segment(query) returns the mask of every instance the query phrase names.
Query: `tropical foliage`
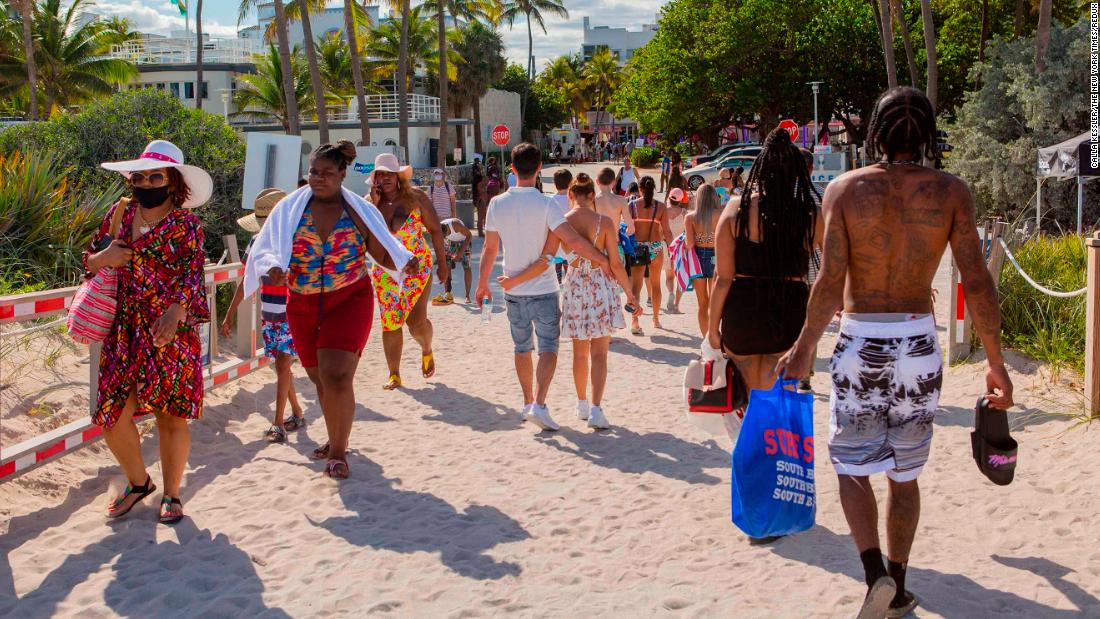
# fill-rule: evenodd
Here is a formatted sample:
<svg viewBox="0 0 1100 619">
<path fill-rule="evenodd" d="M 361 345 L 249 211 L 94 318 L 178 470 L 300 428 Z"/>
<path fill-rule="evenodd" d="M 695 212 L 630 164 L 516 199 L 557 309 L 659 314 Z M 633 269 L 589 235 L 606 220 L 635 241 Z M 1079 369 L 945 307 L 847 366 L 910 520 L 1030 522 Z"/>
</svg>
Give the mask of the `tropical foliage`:
<svg viewBox="0 0 1100 619">
<path fill-rule="evenodd" d="M 119 33 L 108 24 L 97 19 L 86 19 L 85 10 L 93 4 L 87 0 L 42 0 L 33 15 L 34 57 L 37 70 L 36 89 L 40 100 L 44 102 L 43 117 L 58 108 L 70 109 L 112 93 L 118 85 L 126 83 L 137 75 L 137 68 L 129 61 L 104 57 L 112 44 L 119 42 Z M 28 78 L 26 56 L 22 42 L 22 21 L 11 18 L 6 4 L 0 1 L 0 97 L 20 102 L 28 100 Z"/>
<path fill-rule="evenodd" d="M 82 187 L 81 203 L 115 195 L 119 174 L 100 169 L 100 162 L 135 158 L 152 139 L 167 139 L 179 146 L 187 157 L 187 162 L 209 171 L 214 181 L 213 200 L 198 211 L 204 223 L 208 256 L 216 260 L 222 250 L 221 235 L 237 233 L 235 219 L 239 215 L 245 151 L 245 145 L 240 133 L 229 127 L 221 117 L 189 109 L 168 92 L 143 89 L 122 92 L 89 104 L 78 113 L 57 115 L 49 121 L 13 126 L 0 133 L 0 155 L 11 157 L 15 153 L 50 153 L 54 160 L 71 167 L 67 175 L 69 187 Z"/>
<path fill-rule="evenodd" d="M 480 100 L 484 97 L 491 85 L 503 76 L 506 64 L 502 37 L 497 30 L 478 21 L 472 21 L 463 28 L 461 39 L 453 49 L 455 53 L 467 60 L 458 67 L 456 79 L 450 86 L 457 105 L 471 109 L 474 122 L 475 152 L 483 152 L 480 107 Z"/>
<path fill-rule="evenodd" d="M 267 53 L 257 57 L 257 73 L 241 76 L 235 98 L 235 103 L 240 111 L 237 116 L 256 119 L 269 119 L 279 123 L 289 132 L 290 124 L 287 102 L 282 86 L 283 79 L 282 68 L 278 51 L 274 45 L 269 45 Z M 306 63 L 301 54 L 292 54 L 293 82 L 298 111 L 303 114 L 312 114 L 316 109 Z M 339 94 L 329 92 L 328 96 L 331 103 L 339 103 Z"/>
<path fill-rule="evenodd" d="M 504 0 L 501 9 L 501 22 L 507 22 L 510 28 L 514 27 L 516 20 L 522 17 L 526 22 L 528 38 L 528 53 L 526 58 L 533 58 L 533 36 L 532 23 L 537 24 L 545 35 L 547 31 L 543 14 L 554 15 L 564 19 L 568 19 L 568 12 L 562 0 Z M 528 100 L 531 92 L 531 85 L 534 80 L 535 67 L 530 63 L 526 70 L 526 81 L 524 85 L 521 114 L 524 120 L 524 128 L 526 125 Z"/>
<path fill-rule="evenodd" d="M 524 111 L 523 126 L 530 130 L 544 130 L 559 126 L 568 119 L 569 103 L 554 87 L 540 81 L 530 83 L 527 79 L 526 70 L 515 64 L 509 64 L 499 81 L 492 86 L 497 89 L 519 93 L 529 92 L 530 96 Z"/>
<path fill-rule="evenodd" d="M 425 11 L 422 5 L 410 9 L 409 20 L 406 83 L 411 87 L 415 72 L 419 70 L 431 75 L 438 73 L 439 67 L 439 50 L 435 22 L 425 15 Z M 381 22 L 371 29 L 363 50 L 363 55 L 369 57 L 368 66 L 385 75 L 397 75 L 400 57 L 401 23 L 395 19 Z M 457 67 L 463 60 L 452 48 L 448 53 L 448 77 L 453 80 L 457 75 Z M 456 30 L 450 30 L 447 35 L 453 46 L 459 42 L 461 36 Z"/>
</svg>

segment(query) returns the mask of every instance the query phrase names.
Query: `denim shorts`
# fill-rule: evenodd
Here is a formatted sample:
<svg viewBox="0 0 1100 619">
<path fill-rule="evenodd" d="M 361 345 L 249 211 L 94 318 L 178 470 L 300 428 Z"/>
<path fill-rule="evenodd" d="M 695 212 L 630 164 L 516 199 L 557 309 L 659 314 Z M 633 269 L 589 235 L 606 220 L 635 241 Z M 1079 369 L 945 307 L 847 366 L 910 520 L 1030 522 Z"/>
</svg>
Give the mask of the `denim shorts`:
<svg viewBox="0 0 1100 619">
<path fill-rule="evenodd" d="M 561 311 L 559 303 L 558 292 L 532 296 L 522 296 L 504 295 L 515 353 L 526 353 L 534 350 L 535 339 L 537 335 L 538 353 L 557 353 L 560 333 Z"/>
<path fill-rule="evenodd" d="M 701 271 L 701 275 L 705 278 L 713 278 L 715 275 L 715 249 L 711 248 L 695 247 L 695 253 L 700 263 Z"/>
</svg>

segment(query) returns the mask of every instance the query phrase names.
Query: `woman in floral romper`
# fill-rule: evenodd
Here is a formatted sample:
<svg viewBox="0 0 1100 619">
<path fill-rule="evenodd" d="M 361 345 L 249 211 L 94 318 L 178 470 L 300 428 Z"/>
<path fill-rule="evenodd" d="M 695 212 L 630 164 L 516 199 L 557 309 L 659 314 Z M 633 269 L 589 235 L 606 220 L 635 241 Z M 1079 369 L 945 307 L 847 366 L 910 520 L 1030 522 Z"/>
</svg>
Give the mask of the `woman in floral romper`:
<svg viewBox="0 0 1100 619">
<path fill-rule="evenodd" d="M 118 304 L 114 325 L 104 341 L 100 357 L 97 404 L 91 420 L 102 428 L 107 444 L 129 480 L 129 486 L 108 505 L 107 516 L 120 517 L 157 489 L 143 463 L 139 435 L 133 418 L 153 413 L 160 436 L 160 451 L 164 493 L 158 520 L 171 525 L 183 518 L 180 487 L 190 448 L 188 421 L 202 417 L 203 385 L 199 324 L 209 321 L 204 280 L 203 230 L 198 217 L 188 210 L 208 201 L 212 187 L 209 175 L 201 169 L 182 165 L 183 154 L 167 141 L 152 142 L 139 160 L 104 164 L 105 168 L 121 172 L 127 177 L 133 198 L 114 205 L 83 257 L 88 275 L 106 267 L 114 267 L 118 275 Z M 117 238 L 110 238 L 111 216 L 116 208 L 125 208 Z"/>
</svg>

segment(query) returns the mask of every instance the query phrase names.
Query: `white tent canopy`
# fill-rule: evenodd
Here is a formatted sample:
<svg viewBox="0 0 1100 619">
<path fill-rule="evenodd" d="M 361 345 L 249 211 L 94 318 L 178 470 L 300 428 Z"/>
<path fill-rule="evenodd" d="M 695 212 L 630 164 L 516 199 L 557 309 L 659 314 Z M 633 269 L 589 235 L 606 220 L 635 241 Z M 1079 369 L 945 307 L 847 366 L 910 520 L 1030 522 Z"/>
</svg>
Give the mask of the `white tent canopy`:
<svg viewBox="0 0 1100 619">
<path fill-rule="evenodd" d="M 1085 182 L 1096 177 L 1093 173 L 1093 168 L 1087 160 L 1081 166 L 1080 155 L 1083 146 L 1087 147 L 1090 142 L 1091 134 L 1087 132 L 1052 146 L 1038 149 L 1036 173 L 1037 190 L 1036 195 L 1036 225 L 1041 224 L 1041 203 L 1042 183 L 1046 178 L 1062 179 L 1077 178 L 1078 200 L 1077 232 L 1081 235 L 1083 220 L 1083 187 Z M 1082 170 L 1088 171 L 1086 175 L 1081 174 Z"/>
</svg>

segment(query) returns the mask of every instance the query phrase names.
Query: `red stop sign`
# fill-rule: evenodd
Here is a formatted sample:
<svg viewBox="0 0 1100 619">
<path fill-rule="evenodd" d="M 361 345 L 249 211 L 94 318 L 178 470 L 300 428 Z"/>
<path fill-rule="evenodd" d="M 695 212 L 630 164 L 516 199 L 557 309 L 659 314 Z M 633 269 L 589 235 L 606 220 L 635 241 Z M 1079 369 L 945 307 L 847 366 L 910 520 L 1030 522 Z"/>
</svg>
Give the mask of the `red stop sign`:
<svg viewBox="0 0 1100 619">
<path fill-rule="evenodd" d="M 787 130 L 790 136 L 792 143 L 797 141 L 799 137 L 799 126 L 795 121 L 788 119 L 784 119 L 778 125 L 778 127 Z"/>
<path fill-rule="evenodd" d="M 492 129 L 491 136 L 494 143 L 499 146 L 506 146 L 510 140 L 511 136 L 509 128 L 503 124 L 499 124 Z"/>
</svg>

